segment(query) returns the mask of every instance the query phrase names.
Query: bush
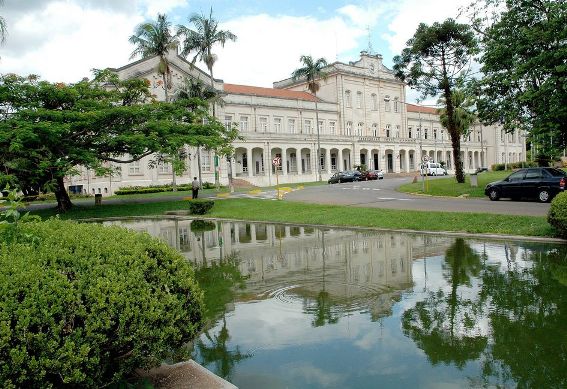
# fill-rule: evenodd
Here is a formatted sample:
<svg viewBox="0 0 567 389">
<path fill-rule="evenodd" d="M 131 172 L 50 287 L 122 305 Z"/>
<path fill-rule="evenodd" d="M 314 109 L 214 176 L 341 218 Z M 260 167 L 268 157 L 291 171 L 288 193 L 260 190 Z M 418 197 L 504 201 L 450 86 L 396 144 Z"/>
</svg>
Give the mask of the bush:
<svg viewBox="0 0 567 389">
<path fill-rule="evenodd" d="M 495 164 L 491 165 L 491 170 L 494 171 L 504 171 L 506 166 L 507 166 L 508 170 L 524 168 L 531 167 L 537 167 L 539 163 L 535 162 L 527 162 L 523 161 L 525 162 L 517 162 L 505 164 L 501 163 L 502 164 Z"/>
<path fill-rule="evenodd" d="M 81 224 L 53 219 L 45 222 L 32 222 L 19 225 L 23 236 L 34 236 L 32 241 L 0 241 L 0 381 L 7 387 L 101 387 L 120 381 L 138 367 L 145 368 L 156 366 L 179 350 L 179 346 L 196 335 L 202 324 L 202 294 L 194 279 L 194 271 L 180 254 L 162 242 L 145 234 L 136 233 L 119 227 L 105 227 L 93 224 Z"/>
<path fill-rule="evenodd" d="M 201 232 L 212 231 L 216 229 L 216 225 L 214 222 L 206 220 L 196 219 L 191 222 L 190 227 L 192 232 Z"/>
<path fill-rule="evenodd" d="M 552 200 L 549 212 L 548 213 L 548 221 L 557 231 L 559 236 L 567 238 L 567 192 L 560 193 Z"/>
<path fill-rule="evenodd" d="M 194 199 L 189 201 L 189 209 L 191 214 L 202 215 L 208 213 L 213 206 L 214 205 L 214 201 L 213 200 L 205 199 Z"/>
</svg>

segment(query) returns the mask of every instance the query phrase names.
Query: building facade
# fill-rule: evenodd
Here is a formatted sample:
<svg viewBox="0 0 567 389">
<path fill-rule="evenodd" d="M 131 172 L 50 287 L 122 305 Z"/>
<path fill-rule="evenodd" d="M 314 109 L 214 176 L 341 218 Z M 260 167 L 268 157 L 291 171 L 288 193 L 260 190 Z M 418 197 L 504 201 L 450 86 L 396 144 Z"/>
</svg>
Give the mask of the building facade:
<svg viewBox="0 0 567 389">
<path fill-rule="evenodd" d="M 419 171 L 419 163 L 425 156 L 437 162 L 444 162 L 450 174 L 454 171 L 451 142 L 447 131 L 441 126 L 436 109 L 407 103 L 404 83 L 394 77 L 394 73 L 383 65 L 381 55 L 371 55 L 362 51 L 359 61 L 347 63 L 334 62 L 325 69 L 327 76 L 320 80 L 320 89 L 316 96 L 308 92 L 305 81 L 288 78 L 274 83 L 273 88 L 266 88 L 225 83 L 215 79 L 213 85 L 222 95 L 224 103 L 216 108 L 216 117 L 228 126 L 236 123 L 243 139 L 234 143 L 235 152 L 230 161 L 222 159 L 218 168 L 221 184 L 228 184 L 229 170 L 234 178 L 243 179 L 256 186 L 270 186 L 276 183 L 273 159 L 277 156 L 281 162 L 277 172 L 280 183 L 298 183 L 318 180 L 317 166 L 320 166 L 322 178 L 326 180 L 336 171 L 353 169 L 358 165 L 365 165 L 370 169 L 380 169 L 387 173 L 411 173 Z M 466 137 L 461 138 L 461 155 L 465 172 L 471 172 L 480 167 L 488 167 L 495 163 L 510 163 L 525 160 L 525 137 L 517 131 L 507 134 L 498 127 L 475 124 Z M 98 177 L 84 168 L 77 176 L 67 178 L 67 184 L 85 193 L 113 194 L 116 189 L 127 186 L 145 186 L 171 183 L 173 178 L 172 168 L 167 164 L 151 169 L 147 165 L 151 156 L 136 162 L 122 165 L 120 173 L 109 177 Z M 154 95 L 161 100 L 165 99 L 165 93 L 158 70 L 158 57 L 141 60 L 113 70 L 123 79 L 144 78 L 149 81 Z M 206 85 L 211 83 L 209 76 L 173 51 L 168 54 L 172 83 L 170 95 L 181 86 L 187 77 L 201 79 Z M 200 156 L 203 182 L 214 182 L 213 152 L 203 149 Z M 189 183 L 198 171 L 196 150 L 188 149 L 188 171 L 174 179 L 178 183 Z"/>
</svg>

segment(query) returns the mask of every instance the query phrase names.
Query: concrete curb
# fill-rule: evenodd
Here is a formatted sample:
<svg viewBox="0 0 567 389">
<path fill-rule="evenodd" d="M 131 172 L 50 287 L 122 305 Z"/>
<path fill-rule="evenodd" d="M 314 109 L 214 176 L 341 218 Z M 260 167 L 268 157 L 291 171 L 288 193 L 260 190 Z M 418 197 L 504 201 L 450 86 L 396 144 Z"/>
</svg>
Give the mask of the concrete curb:
<svg viewBox="0 0 567 389">
<path fill-rule="evenodd" d="M 190 360 L 172 365 L 168 365 L 164 364 L 148 371 L 138 371 L 140 377 L 148 379 L 156 389 L 238 389 L 236 386 L 216 375 L 194 361 Z"/>
</svg>

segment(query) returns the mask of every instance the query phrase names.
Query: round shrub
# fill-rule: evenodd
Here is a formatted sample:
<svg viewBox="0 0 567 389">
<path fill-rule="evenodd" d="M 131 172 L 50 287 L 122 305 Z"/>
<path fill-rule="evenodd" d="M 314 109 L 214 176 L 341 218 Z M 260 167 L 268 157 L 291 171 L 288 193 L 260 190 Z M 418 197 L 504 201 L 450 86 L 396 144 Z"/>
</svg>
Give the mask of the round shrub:
<svg viewBox="0 0 567 389">
<path fill-rule="evenodd" d="M 552 200 L 549 212 L 548 213 L 548 221 L 557 231 L 560 236 L 567 238 L 567 192 L 560 193 Z"/>
<path fill-rule="evenodd" d="M 214 202 L 213 200 L 205 199 L 194 199 L 189 201 L 189 210 L 191 214 L 202 215 L 203 215 L 209 212 L 212 207 L 214 206 Z"/>
<path fill-rule="evenodd" d="M 8 243 L 0 240 L 0 381 L 7 387 L 100 387 L 123 380 L 136 368 L 147 368 L 156 366 L 179 351 L 180 346 L 195 336 L 201 327 L 202 315 L 202 293 L 195 280 L 192 268 L 180 254 L 162 242 L 146 234 L 136 233 L 122 228 L 53 220 L 20 224 L 22 240 Z"/>
</svg>

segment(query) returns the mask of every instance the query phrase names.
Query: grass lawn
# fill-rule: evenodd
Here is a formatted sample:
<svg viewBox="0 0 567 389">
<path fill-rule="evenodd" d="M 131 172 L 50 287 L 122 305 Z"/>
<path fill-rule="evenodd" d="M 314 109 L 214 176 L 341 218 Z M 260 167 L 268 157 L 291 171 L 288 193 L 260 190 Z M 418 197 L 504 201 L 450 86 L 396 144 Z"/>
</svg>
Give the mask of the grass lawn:
<svg viewBox="0 0 567 389">
<path fill-rule="evenodd" d="M 371 208 L 308 204 L 293 202 L 253 199 L 228 199 L 215 201 L 215 206 L 207 216 L 232 219 L 326 225 L 372 227 L 394 229 L 405 229 L 425 231 L 451 231 L 475 233 L 505 234 L 531 236 L 554 236 L 554 230 L 546 221 L 546 217 L 519 216 L 484 214 L 391 210 Z M 142 204 L 107 204 L 99 207 L 89 206 L 78 206 L 66 213 L 59 216 L 64 219 L 100 218 L 134 216 L 159 215 L 171 210 L 184 210 L 188 209 L 186 201 L 168 201 Z M 51 209 L 32 212 L 44 218 L 55 215 L 55 211 Z"/>
<path fill-rule="evenodd" d="M 444 196 L 457 197 L 463 195 L 467 195 L 470 197 L 485 197 L 484 192 L 485 185 L 491 182 L 500 180 L 511 174 L 511 171 L 493 171 L 489 172 L 484 172 L 477 175 L 478 181 L 478 187 L 470 187 L 470 175 L 466 175 L 464 184 L 457 183 L 454 176 L 450 177 L 438 178 L 432 179 L 426 176 L 426 190 L 423 191 L 422 177 L 418 177 L 419 182 L 402 185 L 398 190 L 402 192 L 409 193 L 427 194 L 437 196 Z"/>
</svg>

